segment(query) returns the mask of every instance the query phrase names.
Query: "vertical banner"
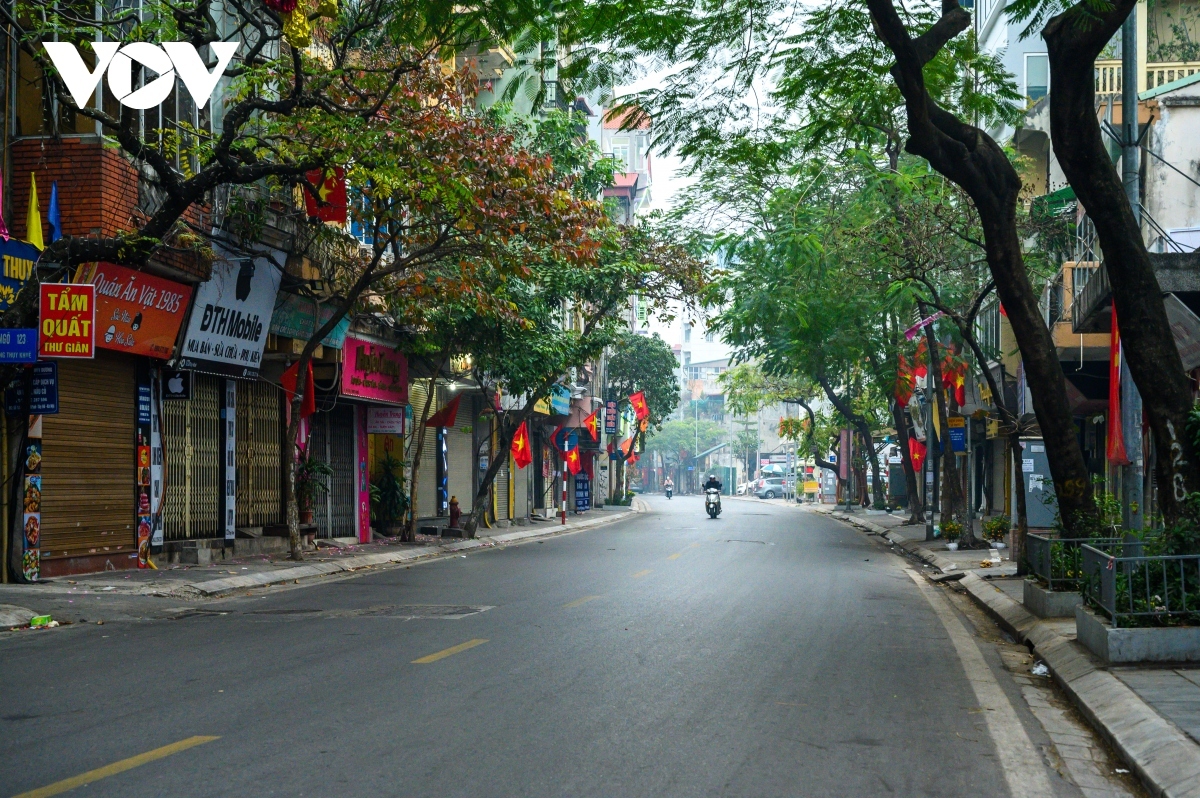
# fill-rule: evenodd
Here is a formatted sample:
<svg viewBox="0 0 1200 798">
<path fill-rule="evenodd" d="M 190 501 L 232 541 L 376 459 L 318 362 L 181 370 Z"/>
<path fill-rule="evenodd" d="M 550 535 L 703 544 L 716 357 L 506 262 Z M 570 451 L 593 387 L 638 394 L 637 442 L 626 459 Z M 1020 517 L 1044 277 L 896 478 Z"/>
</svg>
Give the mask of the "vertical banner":
<svg viewBox="0 0 1200 798">
<path fill-rule="evenodd" d="M 151 450 L 152 404 L 151 370 L 149 362 L 143 360 L 137 367 L 136 424 L 135 428 L 136 440 L 136 502 L 135 513 L 138 568 L 144 569 L 149 567 L 148 560 L 153 532 L 151 490 L 152 455 Z"/>
<path fill-rule="evenodd" d="M 164 479 L 164 452 L 162 442 L 162 425 L 161 404 L 163 399 L 162 392 L 162 373 L 156 365 L 151 374 L 151 428 L 150 439 L 151 461 L 150 471 L 151 489 L 150 493 L 151 509 L 151 536 L 150 545 L 152 554 L 161 551 L 164 544 L 163 523 Z"/>
<path fill-rule="evenodd" d="M 224 486 L 222 508 L 224 523 L 224 537 L 227 548 L 232 546 L 236 536 L 236 381 L 232 379 L 225 379 L 224 398 L 220 413 L 224 429 L 223 459 L 224 463 Z"/>
<path fill-rule="evenodd" d="M 846 429 L 842 429 L 839 434 L 839 455 L 838 459 L 839 477 L 842 481 L 850 479 L 850 463 L 851 457 L 850 444 L 851 432 Z"/>
<path fill-rule="evenodd" d="M 41 516 L 40 509 L 42 494 L 42 415 L 30 415 L 28 422 L 28 442 L 24 453 L 23 470 L 23 545 L 22 570 L 24 577 L 30 581 L 38 581 L 40 577 L 40 536 Z"/>
<path fill-rule="evenodd" d="M 577 512 L 582 512 L 591 509 L 591 503 L 590 482 L 586 473 L 582 471 L 574 475 L 575 479 L 575 508 Z"/>
<path fill-rule="evenodd" d="M 357 475 L 356 485 L 358 514 L 357 519 L 357 529 L 359 542 L 368 544 L 371 540 L 370 517 L 369 469 L 368 464 L 369 460 L 368 415 L 368 409 L 360 405 L 354 405 L 354 417 L 356 434 L 355 445 L 355 456 Z M 400 419 L 403 423 L 403 414 L 401 410 Z M 403 427 L 401 423 L 401 435 L 403 435 Z"/>
</svg>

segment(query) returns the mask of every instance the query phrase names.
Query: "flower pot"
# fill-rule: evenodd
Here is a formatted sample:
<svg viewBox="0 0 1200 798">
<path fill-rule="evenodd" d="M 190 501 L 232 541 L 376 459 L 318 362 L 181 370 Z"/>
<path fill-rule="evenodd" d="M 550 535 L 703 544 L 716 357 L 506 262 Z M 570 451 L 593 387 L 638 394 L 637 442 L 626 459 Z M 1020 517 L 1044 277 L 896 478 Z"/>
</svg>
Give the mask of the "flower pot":
<svg viewBox="0 0 1200 798">
<path fill-rule="evenodd" d="M 1001 541 L 991 541 L 990 543 L 991 547 L 998 550 L 1007 548 L 1007 544 Z"/>
<path fill-rule="evenodd" d="M 958 551 L 958 543 L 959 542 L 956 541 L 947 543 L 947 549 L 951 551 Z"/>
<path fill-rule="evenodd" d="M 303 525 L 311 524 L 313 521 L 313 510 L 311 509 L 299 511 L 299 523 Z"/>
</svg>

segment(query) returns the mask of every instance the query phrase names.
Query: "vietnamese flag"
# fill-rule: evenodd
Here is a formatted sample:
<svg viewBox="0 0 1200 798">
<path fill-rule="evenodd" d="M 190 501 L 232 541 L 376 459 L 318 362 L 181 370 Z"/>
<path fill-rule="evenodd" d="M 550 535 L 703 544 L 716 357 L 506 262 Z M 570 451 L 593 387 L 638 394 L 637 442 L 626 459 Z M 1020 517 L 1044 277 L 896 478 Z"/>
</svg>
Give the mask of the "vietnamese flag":
<svg viewBox="0 0 1200 798">
<path fill-rule="evenodd" d="M 309 191 L 305 191 L 306 210 L 307 216 L 321 221 L 342 224 L 346 224 L 348 202 L 344 168 L 336 167 L 330 171 L 313 170 L 306 173 L 305 178 L 317 191 L 316 197 Z"/>
<path fill-rule="evenodd" d="M 927 450 L 925 444 L 919 441 L 915 437 L 909 436 L 909 453 L 913 468 L 915 472 L 920 472 L 922 469 Z"/>
<path fill-rule="evenodd" d="M 1122 349 L 1118 326 L 1115 302 L 1112 307 L 1110 330 L 1110 356 L 1107 437 L 1106 455 L 1109 462 L 1119 465 L 1126 465 L 1130 464 L 1124 443 L 1120 390 Z"/>
<path fill-rule="evenodd" d="M 307 419 L 316 412 L 315 398 L 315 390 L 311 358 L 308 362 L 300 413 L 301 420 Z M 280 378 L 280 384 L 284 388 L 289 404 L 295 396 L 297 388 L 299 360 L 284 371 Z"/>
<path fill-rule="evenodd" d="M 581 468 L 581 461 L 578 447 L 569 451 L 565 456 L 565 461 L 569 471 L 573 475 L 577 474 Z"/>
<path fill-rule="evenodd" d="M 619 447 L 623 455 L 628 458 L 633 454 L 632 449 L 636 436 L 634 436 L 621 443 Z"/>
<path fill-rule="evenodd" d="M 586 429 L 594 441 L 599 441 L 599 421 L 598 416 L 599 410 L 597 410 L 583 420 L 583 428 Z"/>
<path fill-rule="evenodd" d="M 649 416 L 649 409 L 645 398 L 644 391 L 639 391 L 628 398 L 635 412 L 636 417 L 639 421 Z"/>
<path fill-rule="evenodd" d="M 528 430 L 526 422 L 522 421 L 513 437 L 511 447 L 511 454 L 514 462 L 517 466 L 519 470 L 527 466 L 532 462 L 532 454 L 530 446 Z"/>
</svg>

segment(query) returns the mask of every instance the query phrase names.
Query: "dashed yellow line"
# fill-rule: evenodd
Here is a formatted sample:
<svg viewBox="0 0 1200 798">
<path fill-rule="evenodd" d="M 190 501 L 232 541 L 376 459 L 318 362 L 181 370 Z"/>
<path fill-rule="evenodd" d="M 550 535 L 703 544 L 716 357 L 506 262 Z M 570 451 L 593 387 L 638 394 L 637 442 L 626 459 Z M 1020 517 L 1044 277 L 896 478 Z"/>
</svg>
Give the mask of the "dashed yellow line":
<svg viewBox="0 0 1200 798">
<path fill-rule="evenodd" d="M 643 570 L 632 574 L 632 578 L 639 578 L 648 575 L 653 571 L 650 569 L 645 569 Z"/>
<path fill-rule="evenodd" d="M 595 595 L 590 595 L 570 602 L 564 605 L 564 608 L 574 608 L 591 601 L 601 598 L 603 596 Z"/>
<path fill-rule="evenodd" d="M 488 642 L 488 639 L 473 639 L 457 645 L 412 661 L 411 664 L 429 664 Z"/>
<path fill-rule="evenodd" d="M 675 560 L 681 557 L 684 552 L 677 552 L 667 557 L 668 560 Z"/>
<path fill-rule="evenodd" d="M 194 736 L 81 774 L 16 796 L 13 798 L 47 798 L 100 780 L 180 752 L 221 738 L 217 736 Z"/>
</svg>

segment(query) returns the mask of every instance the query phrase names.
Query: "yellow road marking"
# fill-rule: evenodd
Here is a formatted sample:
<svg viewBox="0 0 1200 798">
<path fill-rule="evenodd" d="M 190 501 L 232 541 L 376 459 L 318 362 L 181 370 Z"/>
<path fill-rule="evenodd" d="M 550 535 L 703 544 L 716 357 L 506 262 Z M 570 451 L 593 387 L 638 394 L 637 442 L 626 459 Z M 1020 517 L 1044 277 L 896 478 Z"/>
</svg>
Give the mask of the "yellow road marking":
<svg viewBox="0 0 1200 798">
<path fill-rule="evenodd" d="M 570 602 L 564 605 L 564 608 L 572 608 L 577 607 L 587 602 L 601 598 L 599 595 L 590 595 Z"/>
<path fill-rule="evenodd" d="M 474 639 L 412 661 L 411 664 L 429 664 L 488 642 L 488 639 Z"/>
<path fill-rule="evenodd" d="M 47 798 L 151 762 L 218 739 L 218 736 L 195 736 L 119 761 L 49 785 L 44 787 L 23 793 L 13 798 Z"/>
<path fill-rule="evenodd" d="M 667 557 L 668 560 L 676 560 L 682 556 L 683 552 L 677 552 Z"/>
<path fill-rule="evenodd" d="M 632 578 L 638 578 L 649 574 L 652 572 L 651 569 L 645 569 L 643 570 L 632 574 Z"/>
</svg>

